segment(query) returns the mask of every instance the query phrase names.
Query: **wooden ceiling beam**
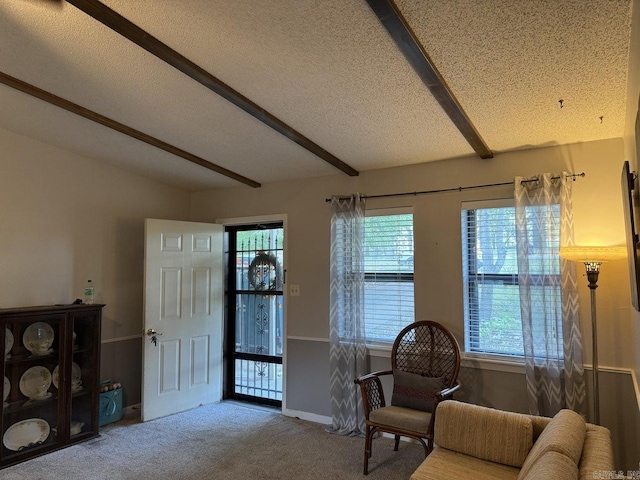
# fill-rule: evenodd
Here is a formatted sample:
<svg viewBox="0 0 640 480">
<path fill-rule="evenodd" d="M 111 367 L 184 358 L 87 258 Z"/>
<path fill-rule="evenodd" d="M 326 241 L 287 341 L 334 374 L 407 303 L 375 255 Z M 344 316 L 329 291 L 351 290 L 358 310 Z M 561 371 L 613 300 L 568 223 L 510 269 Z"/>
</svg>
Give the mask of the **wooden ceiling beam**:
<svg viewBox="0 0 640 480">
<path fill-rule="evenodd" d="M 493 153 L 483 140 L 460 104 L 453 94 L 426 51 L 395 4 L 392 0 L 366 0 L 370 7 L 379 19 L 401 51 L 437 101 L 470 145 L 482 159 L 493 158 Z"/>
<path fill-rule="evenodd" d="M 0 83 L 15 89 L 97 123 L 153 146 L 215 172 L 254 188 L 258 188 L 262 184 L 217 165 L 156 138 L 81 106 L 4 73 L 0 71 Z"/>
<path fill-rule="evenodd" d="M 351 176 L 358 176 L 359 172 L 318 145 L 261 107 L 191 61 L 154 37 L 124 17 L 97 0 L 68 0 L 66 1 L 82 11 L 170 65 L 177 69 L 254 117 L 325 161 L 338 169 Z"/>
</svg>

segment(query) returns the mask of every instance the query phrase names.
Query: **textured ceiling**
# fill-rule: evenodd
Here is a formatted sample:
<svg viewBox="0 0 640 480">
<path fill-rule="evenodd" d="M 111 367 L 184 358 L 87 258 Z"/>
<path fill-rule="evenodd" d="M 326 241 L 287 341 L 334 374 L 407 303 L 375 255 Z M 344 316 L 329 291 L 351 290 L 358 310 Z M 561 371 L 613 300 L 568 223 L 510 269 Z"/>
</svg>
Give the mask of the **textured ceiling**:
<svg viewBox="0 0 640 480">
<path fill-rule="evenodd" d="M 172 0 L 105 0 L 105 4 L 241 93 L 358 171 L 473 155 L 471 148 L 421 82 L 364 0 Z M 521 148 L 622 137 L 624 125 L 632 0 L 485 0 L 397 0 L 398 6 L 487 145 L 496 153 Z M 0 67 L 1 71 L 263 184 L 278 181 L 340 173 L 337 169 L 69 4 L 55 8 L 46 2 L 15 0 L 0 3 Z M 235 186 L 239 183 L 0 84 L 0 127 L 190 190 Z"/>
</svg>

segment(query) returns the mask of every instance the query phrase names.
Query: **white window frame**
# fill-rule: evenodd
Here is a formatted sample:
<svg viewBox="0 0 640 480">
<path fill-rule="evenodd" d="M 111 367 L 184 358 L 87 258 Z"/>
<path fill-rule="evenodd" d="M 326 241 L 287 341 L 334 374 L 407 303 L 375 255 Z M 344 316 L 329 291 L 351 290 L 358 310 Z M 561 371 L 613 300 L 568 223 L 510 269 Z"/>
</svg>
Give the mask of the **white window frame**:
<svg viewBox="0 0 640 480">
<path fill-rule="evenodd" d="M 468 253 L 467 251 L 468 247 L 467 241 L 470 236 L 466 230 L 464 210 L 475 210 L 493 208 L 515 208 L 513 197 L 507 199 L 501 199 L 467 202 L 462 202 L 461 206 L 462 238 L 463 290 L 464 300 L 464 333 L 465 337 L 464 348 L 464 356 L 471 359 L 475 358 L 508 363 L 523 363 L 524 359 L 523 354 L 502 354 L 498 353 L 474 350 L 470 347 L 471 336 L 469 332 L 471 316 L 469 311 L 470 309 L 469 284 L 468 278 L 469 274 Z"/>
<path fill-rule="evenodd" d="M 370 209 L 365 211 L 365 218 L 375 217 L 408 214 L 412 216 L 412 231 L 415 226 L 415 219 L 412 207 L 392 207 L 390 208 Z M 395 336 L 387 341 L 370 340 L 367 336 L 365 340 L 370 354 L 377 356 L 387 356 L 396 337 Z M 412 321 L 415 321 L 415 235 L 415 231 L 412 243 L 414 259 L 414 268 L 411 274 L 412 279 L 414 308 Z M 365 337 L 367 334 L 367 319 L 365 314 L 364 320 L 365 324 Z M 365 290 L 367 287 L 367 273 L 365 269 Z"/>
</svg>

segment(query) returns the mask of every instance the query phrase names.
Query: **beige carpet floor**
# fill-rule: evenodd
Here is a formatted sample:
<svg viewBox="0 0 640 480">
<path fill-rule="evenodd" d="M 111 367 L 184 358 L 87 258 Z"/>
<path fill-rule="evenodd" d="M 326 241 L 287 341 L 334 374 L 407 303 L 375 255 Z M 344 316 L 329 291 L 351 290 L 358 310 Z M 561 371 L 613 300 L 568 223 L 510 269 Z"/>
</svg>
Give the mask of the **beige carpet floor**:
<svg viewBox="0 0 640 480">
<path fill-rule="evenodd" d="M 135 415 L 126 417 L 123 421 L 103 427 L 100 437 L 17 465 L 0 470 L 0 480 L 131 480 L 164 479 L 179 480 L 206 479 L 225 480 L 250 479 L 265 480 L 288 479 L 316 479 L 320 480 L 349 479 L 408 479 L 424 458 L 421 445 L 401 441 L 399 452 L 393 452 L 393 439 L 379 437 L 374 442 L 368 477 L 362 476 L 363 438 L 330 435 L 322 425 L 284 416 L 277 411 L 235 402 L 222 402 L 142 424 Z"/>
</svg>

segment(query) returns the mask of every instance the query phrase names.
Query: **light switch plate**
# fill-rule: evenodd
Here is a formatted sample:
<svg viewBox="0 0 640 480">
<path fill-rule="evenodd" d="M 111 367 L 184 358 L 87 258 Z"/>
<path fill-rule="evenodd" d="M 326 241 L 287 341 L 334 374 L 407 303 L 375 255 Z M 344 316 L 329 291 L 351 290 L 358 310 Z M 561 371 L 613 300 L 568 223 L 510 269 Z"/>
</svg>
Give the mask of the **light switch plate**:
<svg viewBox="0 0 640 480">
<path fill-rule="evenodd" d="M 299 296 L 300 294 L 300 289 L 299 285 L 290 285 L 290 295 L 293 296 Z"/>
</svg>

